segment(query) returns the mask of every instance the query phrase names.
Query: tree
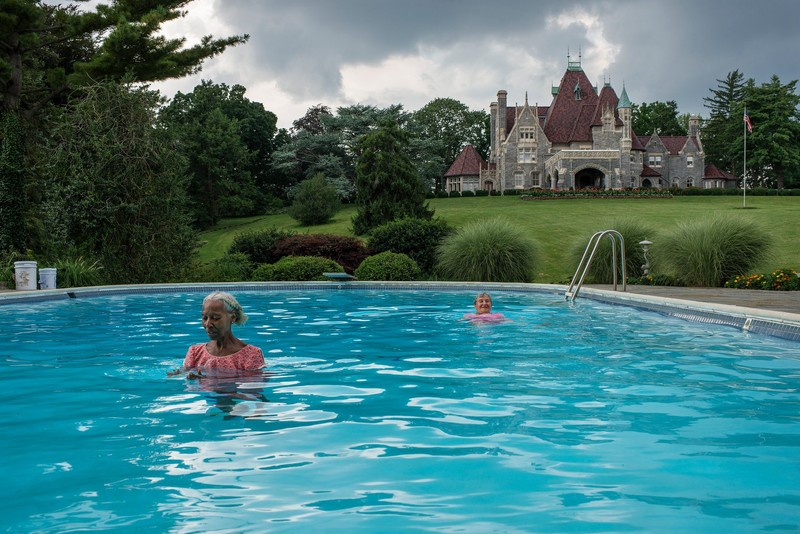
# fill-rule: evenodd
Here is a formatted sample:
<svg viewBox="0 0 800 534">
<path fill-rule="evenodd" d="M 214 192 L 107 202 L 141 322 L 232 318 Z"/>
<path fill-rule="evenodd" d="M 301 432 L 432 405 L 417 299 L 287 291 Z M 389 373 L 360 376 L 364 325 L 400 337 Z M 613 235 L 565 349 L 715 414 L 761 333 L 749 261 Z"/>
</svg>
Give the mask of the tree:
<svg viewBox="0 0 800 534">
<path fill-rule="evenodd" d="M 436 98 L 412 114 L 410 128 L 413 133 L 419 137 L 438 141 L 440 146 L 438 154 L 447 165 L 451 164 L 466 145 L 472 145 L 486 160 L 490 146 L 490 132 L 489 115 L 484 111 L 470 111 L 466 105 L 451 98 Z"/>
<path fill-rule="evenodd" d="M 752 134 L 747 135 L 747 154 L 748 172 L 753 171 L 756 179 L 760 179 L 761 185 L 783 189 L 788 178 L 793 184 L 797 179 L 800 166 L 800 96 L 796 92 L 797 79 L 783 85 L 779 78 L 773 75 L 770 81 L 757 86 L 750 84 L 745 88 L 745 96 L 747 104 L 747 112 L 750 117 L 753 128 Z M 740 135 L 744 137 L 744 125 L 740 124 Z M 743 139 L 740 145 L 744 151 Z"/>
<path fill-rule="evenodd" d="M 742 106 L 745 83 L 743 74 L 737 69 L 728 73 L 724 80 L 716 80 L 718 84 L 716 89 L 710 89 L 712 97 L 704 97 L 705 106 L 710 110 L 709 119 L 703 124 L 702 137 L 707 162 L 740 177 L 742 161 L 741 145 L 742 127 L 741 120 L 743 111 Z"/>
<path fill-rule="evenodd" d="M 323 174 L 319 173 L 301 184 L 288 213 L 302 225 L 307 226 L 327 223 L 341 207 L 341 203 L 334 187 L 328 184 Z"/>
<path fill-rule="evenodd" d="M 632 104 L 632 130 L 638 134 L 647 135 L 657 132 L 660 135 L 687 135 L 687 130 L 681 124 L 678 118 L 678 111 L 676 101 L 671 101 L 665 102 L 656 101 L 652 103 Z"/>
<path fill-rule="evenodd" d="M 378 226 L 405 216 L 426 219 L 432 218 L 433 212 L 425 202 L 426 194 L 426 186 L 421 180 L 407 152 L 409 141 L 409 134 L 400 129 L 397 123 L 389 123 L 365 136 L 360 144 L 361 153 L 356 166 L 357 212 L 353 220 L 353 229 L 356 234 L 363 234 Z"/>
<path fill-rule="evenodd" d="M 186 162 L 174 148 L 175 142 L 166 129 L 158 127 L 155 114 L 160 101 L 159 93 L 128 85 L 108 82 L 84 88 L 86 95 L 63 120 L 56 130 L 42 170 L 49 177 L 44 206 L 46 227 L 53 239 L 54 255 L 63 255 L 74 251 L 100 258 L 110 281 L 114 283 L 141 283 L 166 281 L 190 262 L 195 237 L 189 227 L 186 209 Z"/>
<path fill-rule="evenodd" d="M 14 250 L 21 251 L 26 248 L 27 240 L 27 233 L 24 216 L 26 209 L 25 174 L 24 153 L 20 118 L 18 112 L 7 112 L 0 117 L 1 122 L 0 129 L 2 136 L 0 144 L 0 251 Z"/>
<path fill-rule="evenodd" d="M 174 131 L 180 140 L 180 150 L 188 160 L 191 176 L 189 188 L 195 222 L 199 228 L 208 228 L 222 217 L 246 216 L 261 213 L 269 197 L 283 196 L 285 185 L 283 177 L 272 172 L 271 160 L 277 139 L 276 116 L 261 105 L 245 98 L 245 89 L 239 85 L 214 84 L 204 80 L 189 94 L 178 93 L 160 115 L 165 124 Z"/>
</svg>

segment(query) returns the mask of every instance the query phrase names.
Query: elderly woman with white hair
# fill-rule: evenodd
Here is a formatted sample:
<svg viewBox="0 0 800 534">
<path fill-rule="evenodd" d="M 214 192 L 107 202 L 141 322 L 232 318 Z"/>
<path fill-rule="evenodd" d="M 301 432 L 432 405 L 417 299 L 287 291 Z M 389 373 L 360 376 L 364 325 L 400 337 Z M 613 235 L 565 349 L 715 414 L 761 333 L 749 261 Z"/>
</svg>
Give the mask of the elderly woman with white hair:
<svg viewBox="0 0 800 534">
<path fill-rule="evenodd" d="M 264 367 L 265 361 L 261 349 L 242 341 L 233 335 L 232 325 L 242 325 L 247 321 L 247 317 L 238 301 L 229 293 L 217 291 L 205 297 L 202 310 L 202 325 L 211 341 L 192 345 L 187 352 L 182 368 L 168 374 L 173 375 L 186 373 L 189 378 L 199 378 L 209 373 L 229 375 L 250 371 L 257 371 Z"/>
</svg>

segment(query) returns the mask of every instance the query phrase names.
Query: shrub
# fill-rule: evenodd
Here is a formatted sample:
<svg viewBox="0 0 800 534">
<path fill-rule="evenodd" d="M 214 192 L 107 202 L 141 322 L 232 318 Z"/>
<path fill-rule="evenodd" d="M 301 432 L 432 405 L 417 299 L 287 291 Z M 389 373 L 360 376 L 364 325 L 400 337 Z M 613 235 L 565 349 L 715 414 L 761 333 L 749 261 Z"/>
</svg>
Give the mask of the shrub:
<svg viewBox="0 0 800 534">
<path fill-rule="evenodd" d="M 433 271 L 436 261 L 436 251 L 442 239 L 452 231 L 445 220 L 436 219 L 403 218 L 378 227 L 371 233 L 368 243 L 369 249 L 374 253 L 388 251 L 405 254 L 415 261 L 423 272 L 429 273 Z"/>
<path fill-rule="evenodd" d="M 800 290 L 800 278 L 795 270 L 786 268 L 776 270 L 769 274 L 754 274 L 747 276 L 737 276 L 725 283 L 725 287 L 743 289 L 758 289 L 787 291 L 796 290 Z"/>
<path fill-rule="evenodd" d="M 714 217 L 702 220 L 689 221 L 679 224 L 675 231 L 656 242 L 652 249 L 660 268 L 689 286 L 716 287 L 737 276 L 745 274 L 766 257 L 772 241 L 769 233 L 753 222 L 740 217 L 718 215 Z"/>
<path fill-rule="evenodd" d="M 55 261 L 53 267 L 57 268 L 56 277 L 56 283 L 58 287 L 75 287 L 96 286 L 104 284 L 106 280 L 103 272 L 103 268 L 100 264 L 98 260 L 88 260 L 80 256 L 64 258 Z"/>
<path fill-rule="evenodd" d="M 362 240 L 356 237 L 342 236 L 327 234 L 299 234 L 285 237 L 276 242 L 274 252 L 278 259 L 287 256 L 319 256 L 333 260 L 344 268 L 346 272 L 351 273 L 369 254 Z"/>
<path fill-rule="evenodd" d="M 385 251 L 380 253 L 366 258 L 356 270 L 354 274 L 359 280 L 417 280 L 421 273 L 420 269 L 416 262 L 407 255 L 402 253 L 396 253 L 389 251 Z"/>
<path fill-rule="evenodd" d="M 274 228 L 270 228 L 266 230 L 237 234 L 228 250 L 228 254 L 235 254 L 240 253 L 244 254 L 249 258 L 251 262 L 258 264 L 263 263 L 272 263 L 280 259 L 281 255 L 276 255 L 275 250 L 276 242 L 289 236 L 294 235 L 291 231 Z"/>
<path fill-rule="evenodd" d="M 498 282 L 530 282 L 535 268 L 538 247 L 535 242 L 519 227 L 502 218 L 492 218 L 477 221 L 466 225 L 454 234 L 446 238 L 438 251 L 438 261 L 437 268 L 444 277 L 452 280 Z"/>
<path fill-rule="evenodd" d="M 607 229 L 614 229 L 622 235 L 624 242 L 627 276 L 635 278 L 643 276 L 642 266 L 645 262 L 642 249 L 638 242 L 645 240 L 652 240 L 656 232 L 652 228 L 633 219 L 622 219 L 603 226 Z M 587 282 L 608 284 L 613 282 L 611 237 L 603 236 L 599 244 L 586 278 Z M 575 243 L 570 252 L 572 263 L 577 269 L 591 237 L 587 234 L 583 239 Z M 619 244 L 616 248 L 618 266 L 621 261 L 619 253 Z M 622 270 L 618 267 L 618 278 Z"/>
<path fill-rule="evenodd" d="M 325 176 L 321 173 L 317 173 L 311 178 L 302 182 L 288 211 L 289 215 L 302 225 L 307 226 L 326 223 L 341 209 L 341 202 L 335 188 L 327 182 Z"/>
<path fill-rule="evenodd" d="M 344 272 L 343 267 L 331 259 L 314 256 L 287 256 L 272 264 L 261 264 L 252 272 L 252 279 L 259 281 L 304 281 L 325 280 L 321 273 L 328 272 Z"/>
<path fill-rule="evenodd" d="M 180 277 L 181 281 L 192 282 L 235 282 L 246 281 L 250 279 L 253 268 L 253 263 L 248 256 L 243 253 L 230 253 L 220 258 L 206 263 L 196 264 L 182 273 Z"/>
<path fill-rule="evenodd" d="M 475 192 L 470 190 L 465 190 L 467 191 L 463 191 L 461 194 L 462 197 L 473 197 L 475 196 Z"/>
</svg>

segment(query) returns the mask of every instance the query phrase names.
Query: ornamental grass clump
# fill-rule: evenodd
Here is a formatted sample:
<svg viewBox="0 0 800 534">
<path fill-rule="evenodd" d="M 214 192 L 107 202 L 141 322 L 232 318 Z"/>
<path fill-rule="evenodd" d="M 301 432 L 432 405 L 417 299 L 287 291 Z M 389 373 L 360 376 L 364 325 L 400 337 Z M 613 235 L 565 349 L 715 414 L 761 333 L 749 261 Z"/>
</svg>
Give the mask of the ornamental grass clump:
<svg viewBox="0 0 800 534">
<path fill-rule="evenodd" d="M 538 254 L 538 245 L 524 230 L 505 219 L 497 217 L 477 221 L 467 224 L 444 240 L 438 251 L 437 272 L 445 279 L 460 281 L 510 282 L 528 282 L 532 280 Z"/>
<path fill-rule="evenodd" d="M 645 240 L 654 241 L 655 232 L 653 228 L 634 219 L 622 219 L 602 226 L 606 229 L 616 230 L 623 236 L 627 278 L 640 278 L 643 274 L 643 267 L 645 260 L 640 242 Z M 612 241 L 610 236 L 606 235 L 600 240 L 585 281 L 595 283 L 609 284 L 613 282 Z M 570 254 L 571 264 L 577 269 L 592 235 L 587 233 L 583 238 L 575 242 Z M 618 282 L 622 283 L 620 245 L 617 241 L 616 245 Z M 615 240 L 619 241 L 616 235 Z"/>
<path fill-rule="evenodd" d="M 689 221 L 679 224 L 673 232 L 661 238 L 652 248 L 660 268 L 680 280 L 684 285 L 700 287 L 718 287 L 736 276 L 744 275 L 766 258 L 772 243 L 772 239 L 768 232 L 754 222 L 739 216 L 727 215 L 719 215 L 701 220 Z"/>
</svg>

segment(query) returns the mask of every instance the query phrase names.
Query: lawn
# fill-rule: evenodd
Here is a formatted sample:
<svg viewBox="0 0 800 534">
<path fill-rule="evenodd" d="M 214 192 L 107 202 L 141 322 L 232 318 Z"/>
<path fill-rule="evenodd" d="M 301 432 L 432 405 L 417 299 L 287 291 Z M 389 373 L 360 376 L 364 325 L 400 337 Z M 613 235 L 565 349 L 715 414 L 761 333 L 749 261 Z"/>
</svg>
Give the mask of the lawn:
<svg viewBox="0 0 800 534">
<path fill-rule="evenodd" d="M 694 196 L 665 199 L 592 199 L 524 201 L 514 196 L 431 199 L 429 203 L 436 215 L 456 227 L 477 219 L 498 216 L 504 217 L 528 230 L 540 245 L 542 258 L 534 280 L 543 283 L 563 282 L 574 273 L 576 266 L 569 253 L 575 247 L 582 248 L 595 231 L 612 228 L 612 222 L 623 217 L 639 220 L 658 230 L 649 240 L 657 243 L 659 233 L 669 232 L 679 221 L 706 217 L 718 212 L 734 213 L 774 230 L 775 243 L 770 259 L 759 266 L 758 271 L 765 272 L 784 267 L 798 269 L 800 265 L 800 241 L 797 236 L 797 223 L 800 219 L 800 197 L 747 196 L 747 207 L 743 209 L 741 197 L 725 196 Z M 347 206 L 327 225 L 302 227 L 286 214 L 224 220 L 213 229 L 202 234 L 197 260 L 206 261 L 223 256 L 236 234 L 271 227 L 285 228 L 301 233 L 328 233 L 351 236 L 351 219 L 355 213 L 355 207 Z"/>
</svg>

